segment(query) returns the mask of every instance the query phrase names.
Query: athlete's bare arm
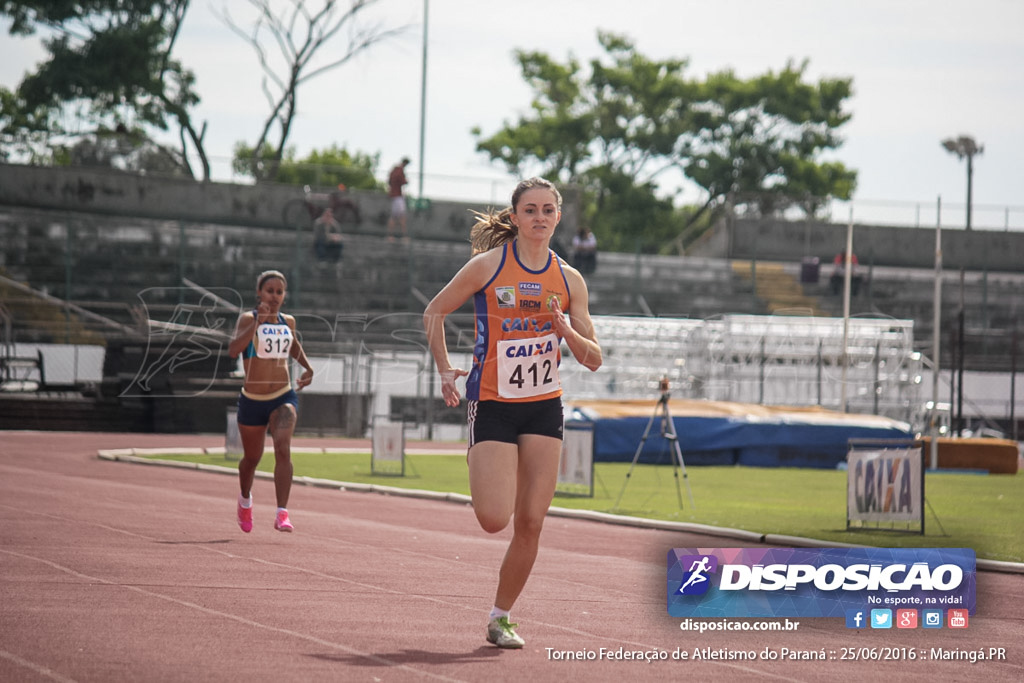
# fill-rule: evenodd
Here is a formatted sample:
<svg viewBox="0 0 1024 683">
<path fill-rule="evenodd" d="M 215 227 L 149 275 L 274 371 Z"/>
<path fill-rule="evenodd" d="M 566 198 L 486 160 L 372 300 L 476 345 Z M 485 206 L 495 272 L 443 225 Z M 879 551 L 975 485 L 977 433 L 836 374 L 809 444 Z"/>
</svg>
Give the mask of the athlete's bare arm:
<svg viewBox="0 0 1024 683">
<path fill-rule="evenodd" d="M 230 358 L 236 358 L 246 347 L 252 339 L 256 324 L 255 316 L 250 310 L 240 315 L 236 325 L 235 333 L 229 344 L 228 353 Z"/>
<path fill-rule="evenodd" d="M 562 266 L 569 286 L 570 299 L 567 322 L 563 316 L 556 315 L 554 324 L 556 333 L 563 337 L 576 360 L 593 372 L 602 365 L 603 360 L 601 348 L 597 341 L 593 323 L 589 311 L 589 295 L 584 278 L 575 268 Z"/>
<path fill-rule="evenodd" d="M 442 382 L 442 396 L 449 407 L 457 406 L 461 397 L 455 384 L 456 378 L 468 375 L 468 371 L 460 368 L 453 368 L 448 354 L 444 327 L 447 316 L 459 308 L 491 279 L 497 270 L 501 257 L 500 248 L 478 255 L 471 259 L 434 298 L 425 309 L 423 320 L 428 343 Z"/>
</svg>

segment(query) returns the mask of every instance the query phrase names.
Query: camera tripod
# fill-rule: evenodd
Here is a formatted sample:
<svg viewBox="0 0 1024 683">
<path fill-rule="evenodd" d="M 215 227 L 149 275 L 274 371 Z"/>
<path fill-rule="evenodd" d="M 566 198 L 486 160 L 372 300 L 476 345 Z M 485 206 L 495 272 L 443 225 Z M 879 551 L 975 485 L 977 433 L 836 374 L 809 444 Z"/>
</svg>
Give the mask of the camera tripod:
<svg viewBox="0 0 1024 683">
<path fill-rule="evenodd" d="M 647 424 L 637 448 L 619 496 L 613 509 L 618 509 L 619 504 L 648 437 L 655 420 L 660 418 L 661 436 L 672 445 L 673 452 L 673 472 L 675 479 L 679 508 L 683 509 L 683 503 L 679 481 L 679 472 L 681 471 L 685 482 L 692 510 L 695 509 L 692 493 L 689 484 L 685 464 L 672 418 L 668 406 L 670 394 L 666 387 L 667 382 L 663 381 L 662 386 L 663 391 Z"/>
</svg>

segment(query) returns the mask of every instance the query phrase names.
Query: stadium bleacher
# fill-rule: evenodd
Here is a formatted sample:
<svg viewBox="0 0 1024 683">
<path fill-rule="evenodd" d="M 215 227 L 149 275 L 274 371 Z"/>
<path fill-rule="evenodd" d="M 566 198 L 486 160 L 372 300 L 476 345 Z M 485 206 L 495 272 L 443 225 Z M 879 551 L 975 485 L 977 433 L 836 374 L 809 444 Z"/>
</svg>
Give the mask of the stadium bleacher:
<svg viewBox="0 0 1024 683">
<path fill-rule="evenodd" d="M 189 316 L 212 315 L 223 319 L 222 330 L 232 327 L 238 309 L 201 310 L 212 303 L 201 294 L 205 290 L 235 306 L 251 305 L 256 276 L 265 269 L 281 269 L 289 278 L 289 311 L 300 318 L 304 343 L 311 354 L 337 355 L 368 348 L 378 351 L 409 346 L 409 339 L 421 334 L 422 307 L 470 257 L 469 241 L 413 240 L 393 243 L 370 231 L 348 230 L 342 258 L 336 263 L 315 258 L 311 231 L 106 215 L 19 207 L 0 207 L 0 273 L 24 288 L 0 285 L 9 319 L 5 341 L 86 343 L 135 331 L 141 343 L 149 333 L 150 321 L 188 324 Z M 705 321 L 745 315 L 775 315 L 841 318 L 843 302 L 829 291 L 825 267 L 818 282 L 802 282 L 801 263 L 600 252 L 596 272 L 588 277 L 592 315 Z M 962 275 L 967 369 L 1008 371 L 1011 363 L 1010 333 L 1024 304 L 1024 273 L 969 271 Z M 934 272 L 930 269 L 867 265 L 861 264 L 865 278 L 859 294 L 851 300 L 851 315 L 913 321 L 913 348 L 928 353 L 931 341 Z M 943 272 L 943 367 L 953 366 L 951 335 L 961 304 L 960 272 Z M 469 307 L 454 316 L 449 342 L 465 352 L 473 340 Z M 228 362 L 219 365 L 228 394 L 234 386 Z M 194 318 L 201 327 L 210 325 L 209 319 Z M 638 340 L 637 349 L 657 340 Z"/>
</svg>

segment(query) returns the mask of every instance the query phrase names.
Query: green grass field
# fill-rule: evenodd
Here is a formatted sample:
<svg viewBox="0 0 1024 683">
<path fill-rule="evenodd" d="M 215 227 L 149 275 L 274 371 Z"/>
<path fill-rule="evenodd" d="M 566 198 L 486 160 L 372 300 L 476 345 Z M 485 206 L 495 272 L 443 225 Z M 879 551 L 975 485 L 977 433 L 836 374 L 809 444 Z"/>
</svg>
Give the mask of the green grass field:
<svg viewBox="0 0 1024 683">
<path fill-rule="evenodd" d="M 1020 523 L 1024 518 L 1024 475 L 988 475 L 944 473 L 926 473 L 925 493 L 926 501 L 925 536 L 888 527 L 847 531 L 846 526 L 846 471 L 788 468 L 714 467 L 688 467 L 686 480 L 678 480 L 684 505 L 680 510 L 675 477 L 671 465 L 637 465 L 627 483 L 628 463 L 596 463 L 594 497 L 555 496 L 554 506 L 663 520 L 720 526 L 760 533 L 789 535 L 834 542 L 883 547 L 973 547 L 979 558 L 1024 563 L 1024 536 L 1020 532 Z M 370 453 L 360 454 L 294 453 L 295 476 L 446 492 L 469 494 L 465 455 L 406 455 L 406 476 L 384 476 L 371 474 Z M 236 463 L 220 455 L 159 456 L 162 458 L 234 467 Z M 259 470 L 273 471 L 273 454 L 267 451 Z M 689 483 L 696 508 L 690 506 L 685 483 Z M 614 507 L 626 484 L 619 507 Z"/>
</svg>

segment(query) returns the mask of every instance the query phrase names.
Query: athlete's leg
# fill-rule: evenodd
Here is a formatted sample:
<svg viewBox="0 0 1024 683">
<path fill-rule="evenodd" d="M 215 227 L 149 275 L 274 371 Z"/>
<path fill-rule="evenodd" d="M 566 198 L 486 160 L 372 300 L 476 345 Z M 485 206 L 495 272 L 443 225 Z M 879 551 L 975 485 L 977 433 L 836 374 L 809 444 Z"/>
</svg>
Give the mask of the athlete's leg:
<svg viewBox="0 0 1024 683">
<path fill-rule="evenodd" d="M 296 423 L 297 412 L 293 404 L 285 403 L 274 410 L 270 417 L 270 429 L 273 440 L 275 457 L 274 477 L 277 506 L 281 508 L 287 508 L 293 476 L 293 466 L 291 458 L 291 442 Z"/>
<path fill-rule="evenodd" d="M 250 497 L 256 469 L 262 457 L 267 429 L 265 425 L 239 425 L 239 431 L 243 447 L 243 456 L 239 463 L 239 473 L 240 493 L 243 498 Z"/>
<path fill-rule="evenodd" d="M 497 533 L 506 527 L 515 509 L 518 448 L 517 444 L 495 441 L 483 441 L 473 445 L 468 452 L 469 479 L 474 511 L 482 529 L 489 533 Z"/>
<path fill-rule="evenodd" d="M 557 484 L 557 478 L 562 441 L 557 438 L 528 434 L 519 437 L 518 460 L 516 476 L 517 486 L 514 513 L 514 533 L 501 567 L 494 606 L 506 610 L 510 610 L 527 582 L 537 555 L 541 530 Z"/>
</svg>

